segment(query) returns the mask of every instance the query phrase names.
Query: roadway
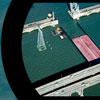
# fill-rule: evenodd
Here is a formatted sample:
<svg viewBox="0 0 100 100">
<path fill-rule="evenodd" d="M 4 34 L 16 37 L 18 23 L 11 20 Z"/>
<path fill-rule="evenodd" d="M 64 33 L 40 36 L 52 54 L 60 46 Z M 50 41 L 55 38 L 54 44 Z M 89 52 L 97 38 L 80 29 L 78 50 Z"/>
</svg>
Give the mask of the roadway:
<svg viewBox="0 0 100 100">
<path fill-rule="evenodd" d="M 53 92 L 45 95 L 43 96 L 71 96 L 72 93 L 77 92 L 80 96 L 84 96 L 83 91 L 84 89 L 97 84 L 100 83 L 100 74 L 95 76 L 94 76 L 90 78 L 84 80 L 71 85 L 66 87 Z"/>
<path fill-rule="evenodd" d="M 99 8 L 100 8 L 100 4 L 92 6 L 86 8 L 80 9 L 80 11 L 81 13 L 86 12 L 92 10 Z"/>
<path fill-rule="evenodd" d="M 83 78 L 88 76 L 93 75 L 99 72 L 100 72 L 100 64 L 96 64 L 98 65 L 95 65 L 91 67 L 85 69 L 77 72 L 70 75 L 68 75 L 59 79 L 56 80 L 52 82 L 46 84 L 39 87 L 35 88 L 37 92 L 41 95 L 45 94 L 45 93 L 49 92 L 58 88 L 69 84 Z"/>
<path fill-rule="evenodd" d="M 37 22 L 35 22 L 28 24 L 24 25 L 23 32 L 23 33 L 28 32 L 32 32 L 34 30 L 38 29 L 38 24 L 41 29 L 48 26 L 53 26 L 53 27 L 58 24 L 58 20 L 45 19 L 45 20 Z"/>
<path fill-rule="evenodd" d="M 91 14 L 100 12 L 100 4 L 99 4 L 97 5 L 96 5 L 85 8 L 78 10 L 81 12 L 79 14 L 75 14 L 73 17 L 73 13 L 72 15 L 71 11 L 68 11 L 69 15 L 74 19 L 80 20 L 79 19 L 81 18 L 79 17 L 86 16 L 87 16 Z"/>
</svg>

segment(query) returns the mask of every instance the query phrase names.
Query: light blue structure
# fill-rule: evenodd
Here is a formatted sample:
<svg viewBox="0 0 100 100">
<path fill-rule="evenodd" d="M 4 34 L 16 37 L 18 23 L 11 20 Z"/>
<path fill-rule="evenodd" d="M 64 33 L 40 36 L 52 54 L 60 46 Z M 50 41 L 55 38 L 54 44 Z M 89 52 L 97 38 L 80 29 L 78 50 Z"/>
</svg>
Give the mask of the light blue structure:
<svg viewBox="0 0 100 100">
<path fill-rule="evenodd" d="M 38 29 L 38 34 L 37 43 L 37 47 L 39 51 L 42 51 L 47 49 L 45 43 L 43 36 L 43 33 L 41 29 L 40 28 L 39 26 Z"/>
<path fill-rule="evenodd" d="M 80 13 L 79 9 L 79 5 L 76 3 L 70 3 L 70 10 L 73 16 L 75 16 Z"/>
<path fill-rule="evenodd" d="M 55 19 L 54 12 L 52 12 L 53 22 Z"/>
</svg>

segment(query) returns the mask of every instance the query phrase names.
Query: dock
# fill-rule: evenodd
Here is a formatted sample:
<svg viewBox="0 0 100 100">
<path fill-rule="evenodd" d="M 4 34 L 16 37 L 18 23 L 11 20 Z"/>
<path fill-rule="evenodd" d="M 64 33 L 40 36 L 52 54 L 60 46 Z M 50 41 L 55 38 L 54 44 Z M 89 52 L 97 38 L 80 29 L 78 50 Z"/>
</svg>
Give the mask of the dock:
<svg viewBox="0 0 100 100">
<path fill-rule="evenodd" d="M 27 24 L 24 25 L 23 32 L 21 33 L 31 32 L 37 29 L 38 29 L 39 26 L 42 30 L 42 28 L 50 26 L 54 27 L 56 27 L 54 26 L 58 24 L 58 20 L 54 17 L 54 14 L 52 14 L 49 18 L 49 15 L 46 19 L 35 22 L 34 22 Z"/>
<path fill-rule="evenodd" d="M 79 12 L 73 15 L 73 14 L 69 9 L 68 14 L 74 19 L 80 20 L 79 19 L 81 18 L 79 17 L 87 16 L 94 13 L 99 13 L 100 11 L 100 4 L 92 6 L 86 8 L 80 9 Z"/>
</svg>

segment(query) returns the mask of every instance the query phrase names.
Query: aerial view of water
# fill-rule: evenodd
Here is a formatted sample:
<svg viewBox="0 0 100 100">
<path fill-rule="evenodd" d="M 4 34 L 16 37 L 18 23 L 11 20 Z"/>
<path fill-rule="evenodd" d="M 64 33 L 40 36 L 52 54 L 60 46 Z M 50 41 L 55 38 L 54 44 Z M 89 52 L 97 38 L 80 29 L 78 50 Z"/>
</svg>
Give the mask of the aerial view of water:
<svg viewBox="0 0 100 100">
<path fill-rule="evenodd" d="M 70 38 L 61 41 L 59 37 L 52 37 L 51 32 L 52 29 L 56 29 L 52 27 L 47 27 L 43 29 L 42 30 L 44 35 L 45 43 L 46 41 L 47 50 L 40 52 L 38 50 L 36 46 L 37 46 L 37 30 L 29 33 L 24 34 L 22 38 L 22 47 L 23 59 L 26 71 L 28 75 L 31 82 L 34 83 L 34 82 L 42 79 L 43 78 L 47 77 L 60 71 L 62 71 L 71 67 L 75 65 L 77 65 L 86 61 L 84 58 L 70 40 L 71 39 L 81 35 L 86 34 L 75 24 L 78 22 L 79 22 L 81 26 L 82 26 L 89 36 L 95 43 L 98 47 L 100 50 L 100 41 L 99 37 L 100 37 L 99 31 L 100 27 L 100 13 L 89 15 L 91 16 L 81 18 L 81 20 L 77 21 L 72 19 L 67 13 L 68 9 L 67 3 L 35 3 L 30 10 L 25 23 L 27 24 L 28 23 L 44 19 L 48 16 L 46 15 L 52 11 L 54 11 L 55 15 L 55 17 L 59 20 L 59 24 L 55 27 L 61 26 L 67 33 Z M 1 34 L 3 22 L 8 8 L 11 1 L 12 0 L 0 0 L 0 100 L 16 100 L 16 98 L 13 93 L 8 83 L 3 67 L 1 56 Z M 100 96 L 100 84 L 97 84 L 97 85 L 90 87 L 84 90 L 84 95 L 87 96 Z M 99 4 L 97 3 L 78 3 L 80 7 L 80 9 L 89 6 Z M 77 96 L 76 92 L 75 94 L 74 92 L 73 96 Z M 52 50 L 50 49 L 52 46 Z"/>
<path fill-rule="evenodd" d="M 42 29 L 44 35 L 44 39 L 46 44 L 47 50 L 40 52 L 38 50 L 36 46 L 37 46 L 37 35 L 38 31 L 36 30 L 29 33 L 24 34 L 22 38 L 22 45 L 23 59 L 26 70 L 27 73 L 31 82 L 34 83 L 34 82 L 42 79 L 58 72 L 69 68 L 75 65 L 77 65 L 86 61 L 70 40 L 71 39 L 79 36 L 85 34 L 78 26 L 76 23 L 78 22 L 87 33 L 89 36 L 95 43 L 98 47 L 99 49 L 100 47 L 100 41 L 99 37 L 100 37 L 99 31 L 100 25 L 100 13 L 96 14 L 93 14 L 87 17 L 83 17 L 79 19 L 81 20 L 72 20 L 72 18 L 67 14 L 68 8 L 67 3 L 35 3 L 30 10 L 30 11 L 27 17 L 25 24 L 32 22 L 38 21 L 44 19 L 46 19 L 48 13 L 49 13 L 54 10 L 55 16 L 59 21 L 59 23 L 55 28 L 49 27 L 45 27 L 47 28 Z M 56 38 L 51 35 L 51 30 L 56 28 L 60 26 L 63 27 L 63 28 L 67 33 L 70 38 L 61 41 L 59 37 L 56 37 Z M 87 96 L 100 96 L 100 92 L 99 87 L 100 89 L 100 84 L 95 85 L 84 90 L 84 95 Z M 98 4 L 99 3 L 78 3 L 80 7 L 80 9 L 90 6 Z M 78 94 L 73 94 L 73 96 L 77 95 Z M 52 50 L 50 50 L 50 47 L 52 47 Z M 97 27 L 96 25 L 97 23 Z"/>
<path fill-rule="evenodd" d="M 27 34 L 23 35 L 22 47 L 23 51 L 23 57 L 25 62 L 26 68 L 26 69 L 31 80 L 33 82 L 40 79 L 58 72 L 70 67 L 76 65 L 80 63 L 85 62 L 85 60 L 82 56 L 77 50 L 75 46 L 73 44 L 68 38 L 64 40 L 61 41 L 59 38 L 60 37 L 52 37 L 51 32 L 50 34 L 50 30 L 54 29 L 52 27 L 48 27 L 43 29 L 44 36 L 47 46 L 47 50 L 46 50 L 42 52 L 38 52 L 37 47 L 36 49 L 37 41 L 37 30 L 32 32 L 29 34 Z M 44 3 L 40 4 L 42 3 L 38 4 L 35 4 L 33 8 L 31 10 L 26 20 L 26 24 L 27 23 L 38 20 L 45 19 L 50 11 L 54 11 L 55 13 L 55 15 L 59 21 L 59 25 L 57 26 L 62 26 L 68 33 L 69 31 L 70 37 L 74 37 L 79 34 L 84 34 L 81 30 L 75 28 L 78 28 L 72 20 L 71 22 L 71 19 L 67 13 L 67 4 L 65 3 L 49 3 L 49 4 Z M 71 33 L 71 30 L 73 30 L 73 33 Z M 46 8 L 44 12 L 44 7 Z M 52 51 L 50 48 L 51 47 L 52 47 Z M 35 65 L 35 67 L 32 66 Z M 56 8 L 55 6 L 56 4 Z M 78 34 L 76 34 L 77 32 Z M 50 47 L 48 46 L 50 45 Z M 48 64 L 49 62 L 49 66 Z M 36 74 L 37 72 L 37 76 Z M 37 16 L 39 17 L 36 17 Z"/>
</svg>

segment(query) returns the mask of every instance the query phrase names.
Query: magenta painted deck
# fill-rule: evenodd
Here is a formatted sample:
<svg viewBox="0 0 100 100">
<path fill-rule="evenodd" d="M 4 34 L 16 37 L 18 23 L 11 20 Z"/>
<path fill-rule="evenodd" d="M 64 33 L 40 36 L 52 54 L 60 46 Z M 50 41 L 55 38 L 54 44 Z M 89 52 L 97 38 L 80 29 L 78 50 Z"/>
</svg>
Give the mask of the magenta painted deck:
<svg viewBox="0 0 100 100">
<path fill-rule="evenodd" d="M 94 54 L 98 59 L 100 56 L 100 51 L 97 47 L 87 35 L 82 36 L 80 37 L 85 43 L 88 47 Z"/>
<path fill-rule="evenodd" d="M 85 57 L 88 61 L 91 61 L 95 59 L 100 58 L 100 51 L 92 41 L 87 35 L 84 35 L 73 39 L 72 40 L 77 47 Z"/>
</svg>

